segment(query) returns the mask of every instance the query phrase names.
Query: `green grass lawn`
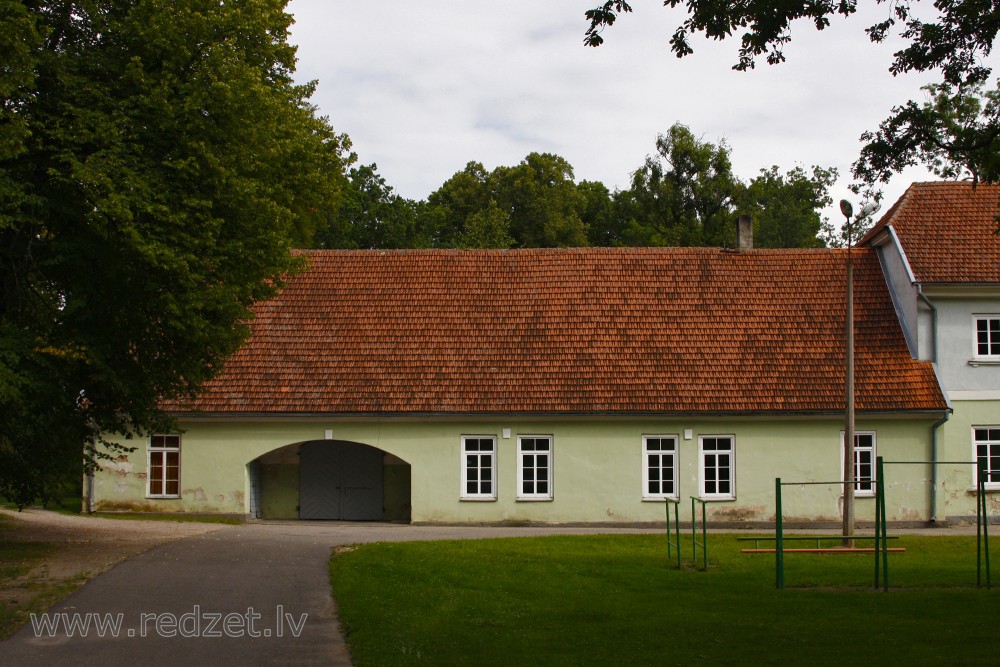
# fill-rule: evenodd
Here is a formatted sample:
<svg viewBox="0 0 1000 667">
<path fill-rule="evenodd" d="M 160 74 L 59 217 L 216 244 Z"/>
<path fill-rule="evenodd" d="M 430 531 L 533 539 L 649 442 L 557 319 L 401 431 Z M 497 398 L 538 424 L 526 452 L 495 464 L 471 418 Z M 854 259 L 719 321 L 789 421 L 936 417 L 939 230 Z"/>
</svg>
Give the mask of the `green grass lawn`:
<svg viewBox="0 0 1000 667">
<path fill-rule="evenodd" d="M 860 663 L 922 665 L 983 665 L 1000 663 L 1000 590 L 976 589 L 976 537 L 903 537 L 892 544 L 908 551 L 890 555 L 890 593 L 873 592 L 873 555 L 786 555 L 786 590 L 775 590 L 774 555 L 743 555 L 734 535 L 709 535 L 709 570 L 675 569 L 667 557 L 665 536 L 577 536 L 364 545 L 331 558 L 331 580 L 341 621 L 356 667 L 403 665 L 713 665 L 734 664 L 815 665 Z M 685 561 L 691 561 L 690 536 L 682 545 Z"/>
</svg>

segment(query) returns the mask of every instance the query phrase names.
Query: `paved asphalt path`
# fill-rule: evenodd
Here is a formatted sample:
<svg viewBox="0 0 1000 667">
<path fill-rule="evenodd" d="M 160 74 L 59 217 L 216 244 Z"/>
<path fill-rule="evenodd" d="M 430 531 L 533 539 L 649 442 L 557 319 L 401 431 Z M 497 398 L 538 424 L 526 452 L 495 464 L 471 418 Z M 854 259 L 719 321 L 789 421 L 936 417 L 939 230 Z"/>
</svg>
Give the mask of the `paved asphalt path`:
<svg viewBox="0 0 1000 667">
<path fill-rule="evenodd" d="M 47 620 L 62 624 L 38 634 L 30 622 L 0 645 L 0 665 L 63 665 L 92 664 L 133 667 L 137 664 L 188 665 L 324 665 L 347 666 L 351 664 L 339 627 L 328 580 L 327 565 L 333 546 L 367 542 L 485 538 L 532 535 L 661 532 L 654 529 L 507 527 L 441 527 L 329 522 L 263 522 L 246 524 L 166 543 L 125 561 L 98 576 L 48 611 Z M 89 631 L 68 633 L 63 623 L 75 618 L 91 620 Z M 103 638 L 96 630 L 95 619 L 121 620 L 117 631 L 106 625 Z"/>
</svg>

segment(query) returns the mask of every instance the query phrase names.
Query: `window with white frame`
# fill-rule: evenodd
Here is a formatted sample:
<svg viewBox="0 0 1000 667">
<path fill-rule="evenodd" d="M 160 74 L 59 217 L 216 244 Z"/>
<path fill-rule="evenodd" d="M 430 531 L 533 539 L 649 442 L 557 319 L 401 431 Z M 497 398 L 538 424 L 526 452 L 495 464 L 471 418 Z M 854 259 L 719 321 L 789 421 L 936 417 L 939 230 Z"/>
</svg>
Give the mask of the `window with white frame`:
<svg viewBox="0 0 1000 667">
<path fill-rule="evenodd" d="M 854 488 L 854 496 L 874 496 L 875 488 L 876 436 L 874 432 L 855 432 L 854 437 L 854 467 L 853 476 L 855 481 Z M 841 471 L 843 469 L 844 451 L 843 453 L 844 432 L 841 432 Z"/>
<path fill-rule="evenodd" d="M 979 465 L 986 473 L 985 485 L 987 489 L 1000 489 L 1000 426 L 977 426 L 973 428 L 974 448 L 974 454 Z M 976 473 L 974 471 L 974 482 Z"/>
<path fill-rule="evenodd" d="M 495 500 L 497 496 L 496 491 L 496 439 L 492 436 L 462 436 L 463 461 L 462 470 L 462 487 L 461 498 L 468 500 Z"/>
<path fill-rule="evenodd" d="M 668 436 L 643 436 L 643 499 L 653 499 L 677 498 L 678 494 L 677 481 L 677 435 Z"/>
<path fill-rule="evenodd" d="M 552 449 L 552 438 L 548 436 L 520 436 L 518 440 L 518 490 L 517 499 L 522 500 L 548 500 L 553 498 Z"/>
<path fill-rule="evenodd" d="M 703 499 L 735 499 L 734 436 L 700 436 L 699 441 L 700 467 L 700 494 Z"/>
<path fill-rule="evenodd" d="M 180 469 L 180 435 L 152 435 L 149 440 L 147 455 L 147 497 L 154 498 L 175 498 L 180 497 L 179 475 Z"/>
<path fill-rule="evenodd" d="M 1000 315 L 976 315 L 974 318 L 976 327 L 975 358 L 993 358 L 1000 359 Z"/>
</svg>

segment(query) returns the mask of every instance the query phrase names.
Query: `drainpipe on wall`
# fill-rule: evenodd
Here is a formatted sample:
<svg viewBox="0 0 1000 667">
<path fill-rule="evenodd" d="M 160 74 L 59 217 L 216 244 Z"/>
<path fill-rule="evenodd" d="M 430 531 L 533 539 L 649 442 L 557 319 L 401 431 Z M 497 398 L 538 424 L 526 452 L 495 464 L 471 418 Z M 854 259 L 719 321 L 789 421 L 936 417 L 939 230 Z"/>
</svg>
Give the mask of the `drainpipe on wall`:
<svg viewBox="0 0 1000 667">
<path fill-rule="evenodd" d="M 937 479 L 938 443 L 938 429 L 949 420 L 950 416 L 947 412 L 944 417 L 933 424 L 931 428 L 932 442 L 931 461 L 932 459 L 931 476 L 930 521 L 935 523 L 937 519 Z M 923 293 L 919 282 L 916 286 L 918 298 L 927 306 L 931 314 L 931 360 L 936 369 L 938 355 L 937 344 L 938 340 L 937 323 L 937 309 Z"/>
<path fill-rule="evenodd" d="M 937 519 L 937 504 L 936 500 L 937 490 L 937 472 L 938 450 L 938 429 L 949 420 L 950 416 L 946 413 L 944 417 L 933 424 L 931 428 L 932 442 L 931 461 L 932 459 L 931 479 L 932 487 L 930 501 L 930 522 L 935 523 Z"/>
</svg>

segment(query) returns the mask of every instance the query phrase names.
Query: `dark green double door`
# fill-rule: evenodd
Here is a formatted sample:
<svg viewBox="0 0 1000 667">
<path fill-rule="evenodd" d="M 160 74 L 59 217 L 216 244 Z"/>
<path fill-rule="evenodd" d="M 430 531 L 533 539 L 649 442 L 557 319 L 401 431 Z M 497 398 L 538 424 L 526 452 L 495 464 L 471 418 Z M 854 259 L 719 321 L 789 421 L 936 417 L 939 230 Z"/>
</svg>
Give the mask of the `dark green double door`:
<svg viewBox="0 0 1000 667">
<path fill-rule="evenodd" d="M 299 513 L 300 519 L 329 520 L 380 520 L 384 518 L 383 497 L 383 452 L 370 446 L 355 443 L 330 441 L 305 442 L 300 448 L 300 492 Z"/>
</svg>

